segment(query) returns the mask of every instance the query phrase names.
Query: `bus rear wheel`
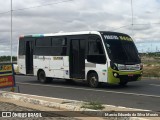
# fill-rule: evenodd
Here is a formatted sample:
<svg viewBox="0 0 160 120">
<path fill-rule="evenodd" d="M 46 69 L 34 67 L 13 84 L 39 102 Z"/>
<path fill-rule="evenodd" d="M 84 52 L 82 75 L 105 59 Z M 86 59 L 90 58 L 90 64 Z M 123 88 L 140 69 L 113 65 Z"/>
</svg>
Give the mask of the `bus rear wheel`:
<svg viewBox="0 0 160 120">
<path fill-rule="evenodd" d="M 44 71 L 42 70 L 38 72 L 38 80 L 42 83 L 48 83 L 52 81 L 52 78 L 48 77 L 46 77 L 46 75 Z"/>
<path fill-rule="evenodd" d="M 90 87 L 97 88 L 99 85 L 98 77 L 97 73 L 93 73 L 95 72 L 91 73 L 88 75 L 88 83 Z"/>
</svg>

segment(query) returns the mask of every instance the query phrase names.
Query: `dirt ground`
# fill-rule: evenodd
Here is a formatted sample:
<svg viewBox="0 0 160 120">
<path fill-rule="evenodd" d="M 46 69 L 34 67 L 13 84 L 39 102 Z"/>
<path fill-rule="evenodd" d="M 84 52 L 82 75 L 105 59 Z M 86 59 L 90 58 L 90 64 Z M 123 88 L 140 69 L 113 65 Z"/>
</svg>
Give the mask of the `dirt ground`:
<svg viewBox="0 0 160 120">
<path fill-rule="evenodd" d="M 146 77 L 160 77 L 160 66 L 150 65 L 145 65 L 143 68 L 143 76 Z"/>
</svg>

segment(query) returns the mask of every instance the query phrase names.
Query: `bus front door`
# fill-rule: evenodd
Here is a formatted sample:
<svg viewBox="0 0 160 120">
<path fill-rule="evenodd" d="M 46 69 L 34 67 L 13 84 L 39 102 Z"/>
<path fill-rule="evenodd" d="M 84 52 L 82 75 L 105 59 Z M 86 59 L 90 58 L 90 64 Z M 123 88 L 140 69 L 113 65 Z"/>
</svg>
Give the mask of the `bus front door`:
<svg viewBox="0 0 160 120">
<path fill-rule="evenodd" d="M 81 40 L 73 39 L 71 40 L 70 49 L 70 78 L 84 79 L 85 77 L 85 40 Z"/>
<path fill-rule="evenodd" d="M 26 74 L 33 74 L 33 42 L 31 41 L 26 41 Z"/>
</svg>

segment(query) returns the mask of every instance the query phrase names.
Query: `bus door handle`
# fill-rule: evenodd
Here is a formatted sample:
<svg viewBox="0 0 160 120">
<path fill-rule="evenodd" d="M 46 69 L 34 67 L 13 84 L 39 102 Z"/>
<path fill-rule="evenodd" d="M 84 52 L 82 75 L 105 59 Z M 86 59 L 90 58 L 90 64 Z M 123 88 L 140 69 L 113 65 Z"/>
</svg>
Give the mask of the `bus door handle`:
<svg viewBox="0 0 160 120">
<path fill-rule="evenodd" d="M 63 69 L 65 68 L 61 68 L 59 69 Z"/>
</svg>

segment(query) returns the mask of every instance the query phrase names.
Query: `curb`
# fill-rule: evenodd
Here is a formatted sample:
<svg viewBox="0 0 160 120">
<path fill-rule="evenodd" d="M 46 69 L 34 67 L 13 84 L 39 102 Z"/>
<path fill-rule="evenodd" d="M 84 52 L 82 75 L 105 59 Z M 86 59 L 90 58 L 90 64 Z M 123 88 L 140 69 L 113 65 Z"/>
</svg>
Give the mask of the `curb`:
<svg viewBox="0 0 160 120">
<path fill-rule="evenodd" d="M 85 108 L 81 108 L 81 106 L 77 106 L 74 104 L 81 104 L 86 102 L 73 100 L 64 99 L 54 98 L 49 98 L 55 100 L 58 100 L 63 101 L 59 103 L 51 101 L 43 100 L 32 97 L 35 95 L 30 95 L 26 94 L 16 93 L 4 91 L 0 91 L 0 97 L 12 99 L 17 100 L 23 102 L 30 103 L 36 105 L 40 105 L 45 107 L 56 108 L 61 110 L 74 111 L 80 111 L 81 114 L 90 115 L 92 117 L 94 115 L 96 115 L 98 117 L 104 117 L 108 119 L 113 119 L 113 117 L 106 117 L 104 116 L 104 112 L 102 111 L 103 112 L 98 112 L 98 110 L 96 110 Z M 149 120 L 145 118 L 135 117 L 127 117 L 127 120 Z M 117 106 L 110 105 L 105 105 L 106 107 L 109 106 L 108 107 L 110 106 L 115 107 Z M 129 108 L 129 110 L 134 110 L 132 109 L 134 108 Z M 124 107 L 116 107 L 119 108 L 126 108 Z M 135 110 L 139 110 L 141 109 L 133 109 Z M 118 119 L 116 116 L 115 119 Z M 43 96 L 38 96 L 41 97 Z M 142 110 L 145 111 L 147 110 Z M 119 117 L 122 118 L 124 117 Z M 50 97 L 46 97 L 48 98 Z"/>
<path fill-rule="evenodd" d="M 47 107 L 56 108 L 60 109 L 73 110 L 75 111 L 75 106 L 67 105 L 66 105 L 62 103 L 52 102 L 39 99 L 33 98 L 31 96 L 29 97 L 23 96 L 26 95 L 26 94 L 15 93 L 3 91 L 4 92 L 0 92 L 0 97 L 2 97 L 16 100 L 24 102 L 29 103 L 36 105 L 41 105 Z M 81 109 L 80 108 L 78 109 L 77 107 L 77 111 Z M 69 101 L 65 102 L 68 103 L 68 102 Z M 73 102 L 72 100 L 71 102 Z"/>
</svg>

